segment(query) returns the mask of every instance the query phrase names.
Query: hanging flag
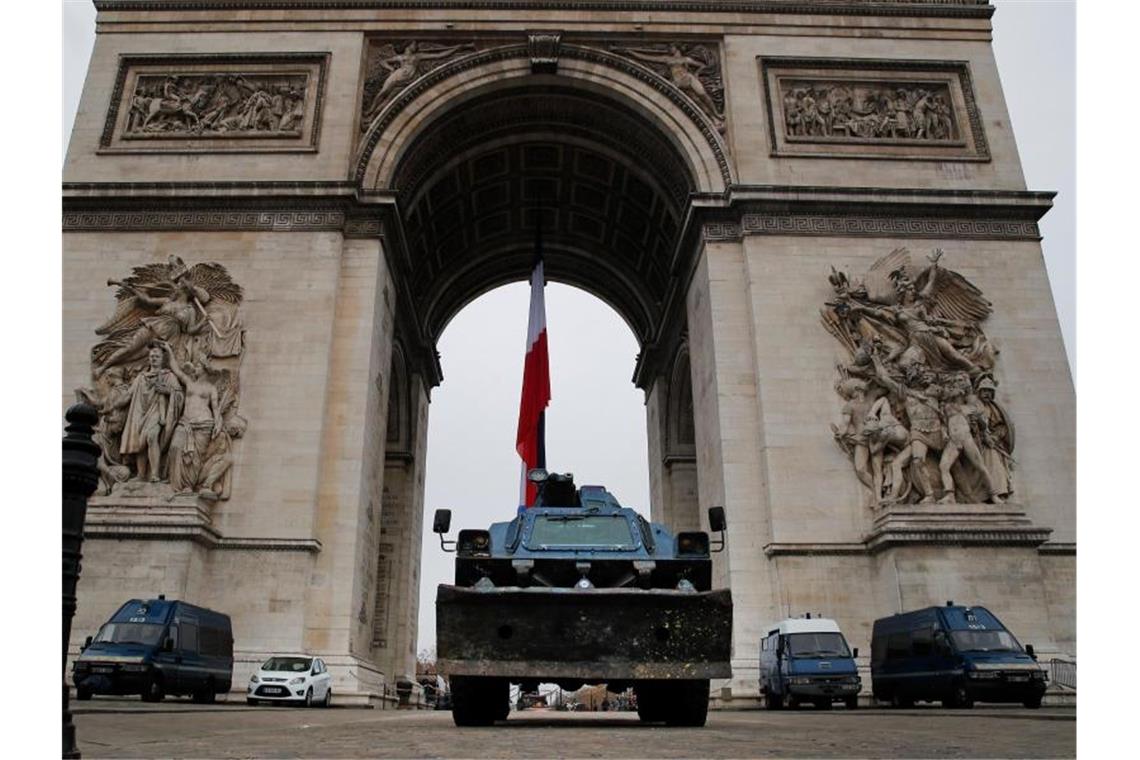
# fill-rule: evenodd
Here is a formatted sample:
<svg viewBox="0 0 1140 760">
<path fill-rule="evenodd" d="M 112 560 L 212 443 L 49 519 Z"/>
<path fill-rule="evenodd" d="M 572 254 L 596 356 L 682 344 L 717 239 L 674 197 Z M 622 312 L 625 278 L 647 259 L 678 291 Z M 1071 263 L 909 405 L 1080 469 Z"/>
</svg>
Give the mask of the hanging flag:
<svg viewBox="0 0 1140 760">
<path fill-rule="evenodd" d="M 537 486 L 526 478 L 530 469 L 545 466 L 544 416 L 551 397 L 544 296 L 545 285 L 541 233 L 541 211 L 538 211 L 539 221 L 536 230 L 535 261 L 530 280 L 531 288 L 527 341 L 516 444 L 516 449 L 522 461 L 519 503 L 521 509 L 533 506 L 537 493 Z"/>
</svg>

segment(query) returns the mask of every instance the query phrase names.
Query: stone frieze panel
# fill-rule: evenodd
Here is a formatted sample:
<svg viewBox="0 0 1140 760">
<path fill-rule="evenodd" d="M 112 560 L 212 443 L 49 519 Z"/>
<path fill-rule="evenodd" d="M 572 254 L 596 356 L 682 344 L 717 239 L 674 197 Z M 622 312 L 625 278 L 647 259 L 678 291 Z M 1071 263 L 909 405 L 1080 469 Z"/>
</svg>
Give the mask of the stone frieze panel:
<svg viewBox="0 0 1140 760">
<path fill-rule="evenodd" d="M 759 58 L 772 155 L 788 157 L 865 158 L 989 161 L 989 151 L 974 96 L 968 66 L 963 62 L 785 58 Z"/>
<path fill-rule="evenodd" d="M 254 54 L 246 55 L 158 56 L 122 56 L 99 150 L 104 153 L 139 152 L 315 152 L 318 147 L 320 112 L 327 66 L 326 54 Z"/>
</svg>

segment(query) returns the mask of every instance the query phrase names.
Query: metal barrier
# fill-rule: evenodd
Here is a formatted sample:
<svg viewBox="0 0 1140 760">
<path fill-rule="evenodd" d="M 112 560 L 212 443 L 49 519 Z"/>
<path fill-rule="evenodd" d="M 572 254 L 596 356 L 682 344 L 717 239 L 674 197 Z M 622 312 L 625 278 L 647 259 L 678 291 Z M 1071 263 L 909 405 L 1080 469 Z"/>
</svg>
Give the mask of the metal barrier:
<svg viewBox="0 0 1140 760">
<path fill-rule="evenodd" d="M 1075 660 L 1064 660 L 1055 658 L 1050 661 L 1050 680 L 1055 684 L 1065 687 L 1069 689 L 1076 690 L 1076 664 Z"/>
</svg>

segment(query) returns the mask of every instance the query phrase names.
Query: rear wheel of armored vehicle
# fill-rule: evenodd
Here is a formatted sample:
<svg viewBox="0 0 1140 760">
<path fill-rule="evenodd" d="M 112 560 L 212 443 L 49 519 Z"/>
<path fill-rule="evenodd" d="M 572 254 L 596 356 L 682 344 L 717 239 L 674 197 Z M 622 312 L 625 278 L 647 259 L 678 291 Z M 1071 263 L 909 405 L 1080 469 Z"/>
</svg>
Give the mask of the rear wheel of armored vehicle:
<svg viewBox="0 0 1140 760">
<path fill-rule="evenodd" d="M 667 726 L 702 727 L 706 724 L 709 701 L 709 680 L 679 680 L 669 682 L 665 692 L 668 697 L 665 719 Z"/>
<path fill-rule="evenodd" d="M 663 684 L 651 682 L 636 683 L 634 688 L 637 699 L 637 710 L 639 718 L 642 722 L 660 722 L 666 720 L 666 711 L 667 699 L 663 692 Z"/>
<path fill-rule="evenodd" d="M 453 676 L 451 680 L 453 720 L 457 726 L 490 726 L 497 720 L 506 719 L 509 714 L 509 683 L 503 679 L 469 676 Z"/>
<path fill-rule="evenodd" d="M 151 675 L 146 684 L 142 696 L 142 700 L 148 702 L 161 702 L 165 695 L 164 688 L 161 676 L 156 673 Z"/>
</svg>

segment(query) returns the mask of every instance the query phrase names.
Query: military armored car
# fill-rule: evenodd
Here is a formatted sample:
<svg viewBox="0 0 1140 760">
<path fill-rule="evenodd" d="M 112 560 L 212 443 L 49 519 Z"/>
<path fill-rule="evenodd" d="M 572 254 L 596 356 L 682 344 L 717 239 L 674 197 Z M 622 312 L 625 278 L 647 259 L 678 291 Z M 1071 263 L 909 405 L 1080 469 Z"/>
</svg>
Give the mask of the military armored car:
<svg viewBox="0 0 1140 760">
<path fill-rule="evenodd" d="M 709 703 L 710 679 L 730 677 L 732 603 L 729 589 L 713 590 L 711 552 L 724 548 L 724 511 L 720 506 L 709 509 L 710 528 L 721 535 L 714 543 L 707 532 L 671 532 L 621 504 L 604 486 L 575 486 L 573 477 L 533 469 L 528 477 L 539 485 L 537 502 L 510 521 L 492 524 L 488 530 L 461 530 L 455 542 L 443 538 L 450 528 L 450 510 L 437 510 L 434 527 L 445 550 L 456 551 L 454 585 L 440 584 L 437 594 L 437 667 L 450 681 L 454 722 L 461 726 L 484 725 L 508 718 L 510 684 L 532 692 L 541 683 L 555 683 L 567 691 L 602 682 L 614 693 L 633 687 L 641 720 L 687 726 L 704 726 Z"/>
</svg>

